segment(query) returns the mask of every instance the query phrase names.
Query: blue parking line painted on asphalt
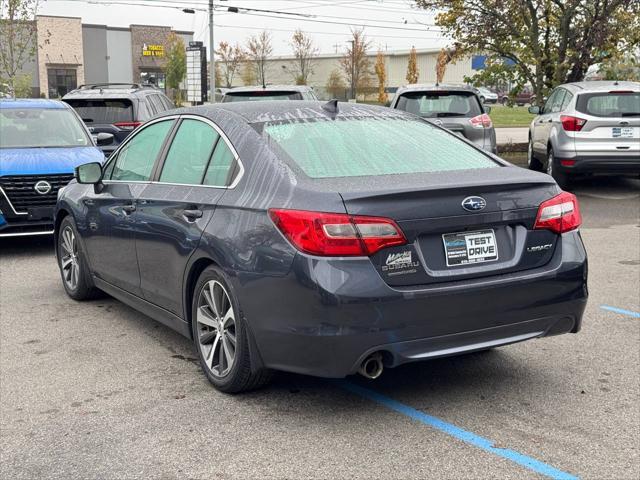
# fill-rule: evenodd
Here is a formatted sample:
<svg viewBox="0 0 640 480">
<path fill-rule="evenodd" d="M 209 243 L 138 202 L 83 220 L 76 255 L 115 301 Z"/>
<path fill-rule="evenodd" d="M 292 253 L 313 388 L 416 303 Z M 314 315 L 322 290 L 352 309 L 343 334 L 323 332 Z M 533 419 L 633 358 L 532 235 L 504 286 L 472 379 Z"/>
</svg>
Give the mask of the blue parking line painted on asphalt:
<svg viewBox="0 0 640 480">
<path fill-rule="evenodd" d="M 638 312 L 622 309 L 619 308 L 606 305 L 601 305 L 600 308 L 605 310 L 624 315 L 633 317 L 634 318 L 640 318 L 640 313 Z"/>
<path fill-rule="evenodd" d="M 567 480 L 577 480 L 579 477 L 557 469 L 545 463 L 512 450 L 494 447 L 494 442 L 490 440 L 472 433 L 440 419 L 424 413 L 370 389 L 365 388 L 346 381 L 340 381 L 338 385 L 350 392 L 375 402 L 433 428 L 459 440 L 516 463 L 526 468 L 549 478 Z"/>
</svg>

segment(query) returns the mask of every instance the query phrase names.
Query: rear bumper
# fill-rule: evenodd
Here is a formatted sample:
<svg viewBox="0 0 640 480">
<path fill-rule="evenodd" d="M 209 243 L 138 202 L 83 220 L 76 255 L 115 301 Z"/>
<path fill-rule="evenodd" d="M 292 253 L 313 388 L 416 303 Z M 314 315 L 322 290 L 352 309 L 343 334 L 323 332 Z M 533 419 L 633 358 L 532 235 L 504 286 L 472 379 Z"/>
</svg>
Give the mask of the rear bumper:
<svg viewBox="0 0 640 480">
<path fill-rule="evenodd" d="M 242 276 L 235 279 L 235 287 L 264 365 L 271 368 L 325 377 L 342 377 L 356 372 L 361 361 L 370 353 L 383 350 L 386 366 L 461 353 L 541 337 L 579 331 L 587 297 L 587 275 L 586 254 L 578 232 L 572 232 L 563 236 L 550 263 L 543 268 L 473 280 L 442 283 L 434 286 L 397 289 L 389 287 L 380 277 L 368 259 L 330 260 L 297 256 L 292 271 L 288 276 L 277 278 Z"/>
<path fill-rule="evenodd" d="M 626 156 L 618 155 L 586 156 L 579 155 L 572 158 L 567 158 L 570 160 L 575 160 L 575 164 L 569 167 L 560 165 L 557 165 L 562 172 L 580 174 L 592 173 L 611 174 L 624 174 L 631 175 L 640 174 L 640 154 L 632 155 L 624 155 Z"/>
</svg>

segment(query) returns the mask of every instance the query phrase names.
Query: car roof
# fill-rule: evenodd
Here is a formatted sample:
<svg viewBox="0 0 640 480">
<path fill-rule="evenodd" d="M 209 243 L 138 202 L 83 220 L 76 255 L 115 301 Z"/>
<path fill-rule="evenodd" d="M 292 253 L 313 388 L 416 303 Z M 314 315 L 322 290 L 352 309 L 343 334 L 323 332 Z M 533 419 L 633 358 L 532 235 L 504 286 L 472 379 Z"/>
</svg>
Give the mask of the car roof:
<svg viewBox="0 0 640 480">
<path fill-rule="evenodd" d="M 271 85 L 261 86 L 251 86 L 235 87 L 224 93 L 232 94 L 238 92 L 266 91 L 281 91 L 285 90 L 299 92 L 303 92 L 312 91 L 311 87 L 304 85 Z"/>
<path fill-rule="evenodd" d="M 288 100 L 286 101 L 252 102 L 235 102 L 215 104 L 208 104 L 200 106 L 183 108 L 171 111 L 168 115 L 183 114 L 192 114 L 207 117 L 215 122 L 219 116 L 229 113 L 242 118 L 246 124 L 319 118 L 377 117 L 402 118 L 415 118 L 414 116 L 403 111 L 385 107 L 354 103 L 338 102 L 338 110 L 336 114 L 322 108 L 332 102 L 296 100 Z M 160 114 L 155 118 L 165 115 Z"/>
<path fill-rule="evenodd" d="M 590 81 L 576 82 L 560 85 L 562 87 L 570 89 L 570 90 L 583 93 L 593 91 L 629 90 L 640 92 L 640 82 L 620 81 L 605 81 L 601 80 L 599 81 Z"/>
<path fill-rule="evenodd" d="M 64 109 L 71 108 L 65 103 L 57 100 L 45 99 L 0 99 L 0 109 Z"/>
<path fill-rule="evenodd" d="M 410 84 L 400 87 L 395 94 L 399 95 L 403 93 L 409 92 L 428 91 L 461 91 L 475 93 L 472 87 L 464 85 L 438 84 Z"/>
<path fill-rule="evenodd" d="M 93 98 L 115 98 L 132 97 L 142 95 L 146 95 L 154 93 L 160 93 L 165 94 L 159 89 L 150 85 L 129 84 L 124 83 L 122 84 L 93 84 L 83 85 L 67 93 L 63 98 L 64 100 L 78 98 L 82 99 Z"/>
</svg>

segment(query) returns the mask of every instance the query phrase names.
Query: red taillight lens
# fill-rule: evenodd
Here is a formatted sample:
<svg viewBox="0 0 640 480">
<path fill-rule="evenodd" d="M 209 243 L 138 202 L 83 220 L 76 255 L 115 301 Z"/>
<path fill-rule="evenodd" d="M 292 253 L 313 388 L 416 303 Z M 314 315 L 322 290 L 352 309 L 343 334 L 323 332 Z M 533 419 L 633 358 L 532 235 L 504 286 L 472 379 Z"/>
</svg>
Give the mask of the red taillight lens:
<svg viewBox="0 0 640 480">
<path fill-rule="evenodd" d="M 143 123 L 141 122 L 118 122 L 113 124 L 115 126 L 121 129 L 126 130 L 133 130 Z"/>
<path fill-rule="evenodd" d="M 534 229 L 547 229 L 559 234 L 567 232 L 576 229 L 580 226 L 582 221 L 578 201 L 575 195 L 568 192 L 563 192 L 557 196 L 545 201 L 540 205 L 535 222 Z"/>
<path fill-rule="evenodd" d="M 488 114 L 484 113 L 484 114 L 479 115 L 472 118 L 469 121 L 474 128 L 489 128 L 493 125 L 491 119 Z"/>
<path fill-rule="evenodd" d="M 564 131 L 579 131 L 583 128 L 587 121 L 587 120 L 577 117 L 565 115 L 561 115 L 560 118 Z"/>
<path fill-rule="evenodd" d="M 406 240 L 400 229 L 392 220 L 384 218 L 296 210 L 270 209 L 269 214 L 274 223 L 296 248 L 306 253 L 321 256 L 368 256 L 386 247 L 405 244 Z"/>
</svg>

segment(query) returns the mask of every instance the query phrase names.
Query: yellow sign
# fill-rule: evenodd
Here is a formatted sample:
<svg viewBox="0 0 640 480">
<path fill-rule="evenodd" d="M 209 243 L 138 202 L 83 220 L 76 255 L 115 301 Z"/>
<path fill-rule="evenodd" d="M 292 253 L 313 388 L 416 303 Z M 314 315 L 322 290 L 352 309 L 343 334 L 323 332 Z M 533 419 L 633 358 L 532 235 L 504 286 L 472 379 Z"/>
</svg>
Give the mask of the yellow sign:
<svg viewBox="0 0 640 480">
<path fill-rule="evenodd" d="M 160 57 L 164 57 L 164 46 L 155 44 L 147 44 L 143 44 L 142 55 L 145 56 Z"/>
</svg>

